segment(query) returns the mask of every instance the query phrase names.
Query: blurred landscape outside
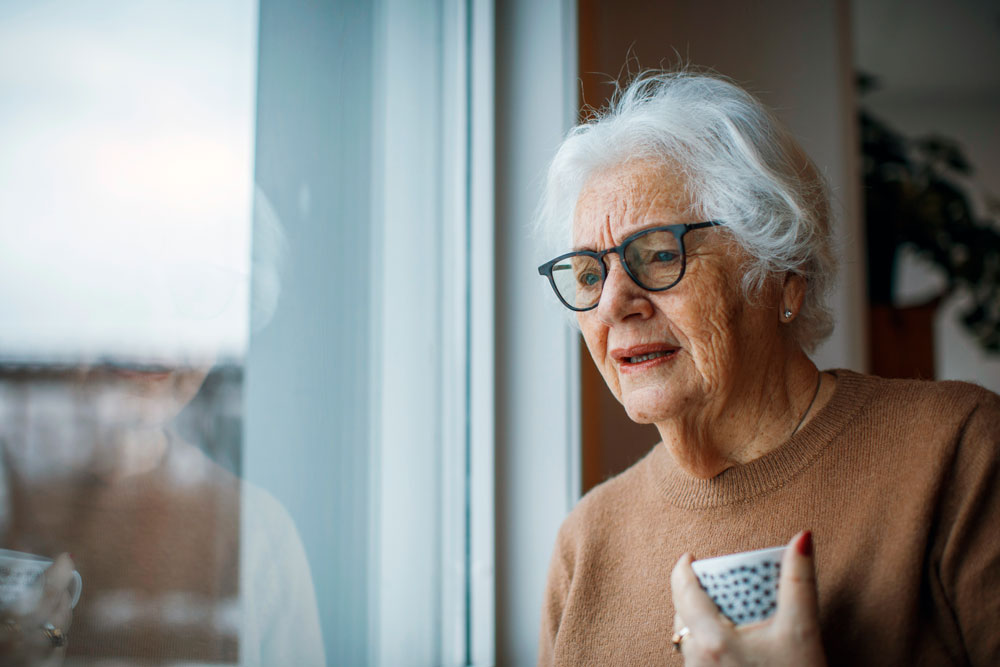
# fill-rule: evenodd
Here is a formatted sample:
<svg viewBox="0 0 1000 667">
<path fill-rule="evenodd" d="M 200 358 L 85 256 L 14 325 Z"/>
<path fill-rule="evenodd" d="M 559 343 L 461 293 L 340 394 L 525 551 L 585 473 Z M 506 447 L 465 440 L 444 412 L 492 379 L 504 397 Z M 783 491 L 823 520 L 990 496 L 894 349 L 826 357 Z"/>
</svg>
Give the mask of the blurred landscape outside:
<svg viewBox="0 0 1000 667">
<path fill-rule="evenodd" d="M 0 181 L 5 185 L 0 210 L 0 404 L 9 423 L 30 413 L 50 415 L 52 428 L 71 417 L 64 399 L 87 371 L 117 369 L 147 374 L 196 364 L 212 367 L 202 388 L 173 424 L 178 433 L 232 472 L 239 473 L 243 358 L 247 345 L 252 185 L 252 152 L 256 46 L 256 4 L 244 1 L 154 4 L 103 0 L 94 3 L 6 2 L 0 7 L 0 85 L 5 92 L 0 111 Z"/>
</svg>

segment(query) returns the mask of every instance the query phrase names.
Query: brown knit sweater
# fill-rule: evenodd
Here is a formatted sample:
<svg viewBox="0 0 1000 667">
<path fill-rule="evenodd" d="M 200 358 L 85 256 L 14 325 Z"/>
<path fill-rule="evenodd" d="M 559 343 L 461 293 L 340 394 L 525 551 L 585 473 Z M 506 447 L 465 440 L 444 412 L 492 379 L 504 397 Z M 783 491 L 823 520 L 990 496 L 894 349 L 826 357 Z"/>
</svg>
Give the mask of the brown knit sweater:
<svg viewBox="0 0 1000 667">
<path fill-rule="evenodd" d="M 824 647 L 831 665 L 1000 665 L 1000 396 L 966 383 L 885 380 L 836 370 L 838 385 L 834 396 L 816 417 L 779 449 L 748 464 L 732 468 L 709 480 L 694 479 L 676 467 L 665 447 L 659 445 L 633 467 L 589 492 L 563 523 L 551 562 L 542 615 L 539 665 L 681 665 L 682 658 L 672 650 L 673 610 L 669 580 L 672 567 L 685 550 L 700 558 L 784 544 L 800 529 L 813 529 Z"/>
<path fill-rule="evenodd" d="M 0 546 L 51 556 L 63 551 L 72 552 L 75 564 L 83 579 L 82 595 L 74 612 L 65 665 L 237 664 L 239 657 L 238 630 L 226 616 L 230 609 L 239 610 L 240 538 L 240 480 L 216 465 L 189 444 L 173 443 L 158 468 L 114 483 L 80 477 L 46 485 L 29 486 L 13 476 L 1 481 L 9 483 L 11 525 L 0 531 Z M 170 470 L 177 459 L 183 460 L 183 479 Z"/>
</svg>

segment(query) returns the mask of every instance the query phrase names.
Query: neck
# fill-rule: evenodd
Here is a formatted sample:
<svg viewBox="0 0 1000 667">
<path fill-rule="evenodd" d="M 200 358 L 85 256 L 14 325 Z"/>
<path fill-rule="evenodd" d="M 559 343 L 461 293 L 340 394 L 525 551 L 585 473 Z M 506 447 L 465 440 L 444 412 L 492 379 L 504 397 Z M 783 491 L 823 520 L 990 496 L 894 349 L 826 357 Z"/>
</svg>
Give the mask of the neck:
<svg viewBox="0 0 1000 667">
<path fill-rule="evenodd" d="M 731 467 L 748 463 L 780 447 L 817 412 L 833 390 L 817 392 L 817 381 L 821 378 L 815 364 L 797 347 L 783 362 L 766 364 L 756 373 L 744 374 L 744 382 L 720 389 L 720 394 L 705 409 L 657 424 L 663 442 L 679 466 L 693 476 L 705 479 L 714 477 Z"/>
<path fill-rule="evenodd" d="M 75 481 L 114 483 L 127 477 L 147 472 L 159 465 L 167 451 L 170 441 L 167 431 L 161 426 L 99 427 L 86 434 L 79 434 L 71 441 L 48 442 L 45 446 L 28 447 L 9 444 L 2 448 L 4 466 L 19 479 L 30 485 L 58 482 L 62 484 L 71 484 Z"/>
<path fill-rule="evenodd" d="M 155 468 L 163 458 L 170 442 L 166 430 L 158 426 L 150 428 L 139 428 L 118 431 L 112 435 L 111 451 L 114 455 L 105 459 L 103 467 L 95 471 L 105 482 L 116 482 L 133 475 L 143 474 Z"/>
</svg>

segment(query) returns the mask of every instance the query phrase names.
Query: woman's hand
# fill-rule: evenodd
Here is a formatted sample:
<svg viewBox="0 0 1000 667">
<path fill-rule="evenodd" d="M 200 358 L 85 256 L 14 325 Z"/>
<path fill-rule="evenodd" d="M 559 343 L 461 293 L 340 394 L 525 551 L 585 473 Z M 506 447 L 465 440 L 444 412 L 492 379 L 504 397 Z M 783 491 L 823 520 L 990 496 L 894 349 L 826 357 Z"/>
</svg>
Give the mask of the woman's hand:
<svg viewBox="0 0 1000 667">
<path fill-rule="evenodd" d="M 686 666 L 714 665 L 730 667 L 750 665 L 821 667 L 826 664 L 821 642 L 811 534 L 807 530 L 794 537 L 782 557 L 777 609 L 773 617 L 763 622 L 737 627 L 723 615 L 701 586 L 691 566 L 692 556 L 684 554 L 674 567 L 671 577 L 675 615 L 675 630 L 688 629 L 680 644 Z"/>
<path fill-rule="evenodd" d="M 15 612 L 3 612 L 0 616 L 0 664 L 13 666 L 36 666 L 53 667 L 62 663 L 65 653 L 69 630 L 72 620 L 71 598 L 70 589 L 73 577 L 74 564 L 68 554 L 59 555 L 45 572 L 42 594 L 33 609 L 19 609 Z"/>
</svg>

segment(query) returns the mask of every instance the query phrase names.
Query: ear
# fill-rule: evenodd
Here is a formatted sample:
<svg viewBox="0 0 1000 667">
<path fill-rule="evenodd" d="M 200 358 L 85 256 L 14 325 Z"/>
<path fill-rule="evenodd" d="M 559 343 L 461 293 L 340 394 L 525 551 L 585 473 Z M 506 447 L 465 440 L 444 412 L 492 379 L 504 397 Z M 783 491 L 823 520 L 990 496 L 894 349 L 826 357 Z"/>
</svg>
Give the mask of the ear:
<svg viewBox="0 0 1000 667">
<path fill-rule="evenodd" d="M 785 274 L 781 292 L 781 299 L 779 305 L 779 319 L 781 322 L 788 323 L 792 321 L 798 316 L 801 311 L 805 296 L 807 286 L 806 280 L 802 275 L 791 272 Z M 785 314 L 790 312 L 790 316 Z"/>
</svg>

